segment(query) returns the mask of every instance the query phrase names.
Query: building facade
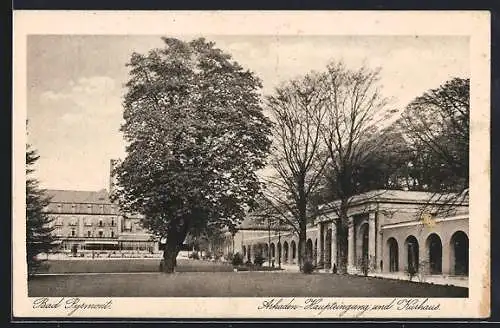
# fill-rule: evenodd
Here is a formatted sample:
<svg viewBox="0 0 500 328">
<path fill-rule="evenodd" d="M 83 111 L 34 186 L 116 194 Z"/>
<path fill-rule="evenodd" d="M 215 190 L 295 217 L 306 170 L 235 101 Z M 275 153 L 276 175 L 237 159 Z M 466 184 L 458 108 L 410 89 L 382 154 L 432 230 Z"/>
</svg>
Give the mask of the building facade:
<svg viewBox="0 0 500 328">
<path fill-rule="evenodd" d="M 412 270 L 432 275 L 455 276 L 468 276 L 469 238 L 468 198 L 450 206 L 449 200 L 424 192 L 376 190 L 352 198 L 348 207 L 348 273 L 360 273 L 365 270 L 376 273 L 404 273 Z M 297 264 L 298 248 L 298 236 L 293 232 L 281 229 L 277 231 L 261 226 L 253 226 L 245 221 L 234 237 L 235 251 L 241 253 L 245 259 L 252 261 L 258 253 L 275 264 Z M 336 233 L 337 213 L 331 209 L 337 204 L 333 203 L 324 206 L 321 213 L 307 229 L 306 246 L 306 255 L 317 267 L 331 272 L 338 264 Z"/>
<path fill-rule="evenodd" d="M 85 255 L 103 252 L 145 252 L 153 253 L 158 251 L 158 243 L 141 227 L 140 216 L 123 215 L 120 211 L 118 205 L 111 202 L 107 191 L 105 189 L 98 191 L 46 190 L 47 195 L 52 199 L 45 210 L 52 219 L 53 233 L 56 237 L 59 244 L 58 251 L 64 253 Z"/>
</svg>

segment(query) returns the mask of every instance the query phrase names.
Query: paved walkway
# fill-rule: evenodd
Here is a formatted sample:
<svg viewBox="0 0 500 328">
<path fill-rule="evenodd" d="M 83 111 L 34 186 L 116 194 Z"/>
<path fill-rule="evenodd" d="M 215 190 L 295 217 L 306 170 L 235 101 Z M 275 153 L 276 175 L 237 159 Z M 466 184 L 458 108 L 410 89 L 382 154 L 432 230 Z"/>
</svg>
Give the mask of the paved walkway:
<svg viewBox="0 0 500 328">
<path fill-rule="evenodd" d="M 469 281 L 468 277 L 458 276 L 433 275 L 432 275 L 428 275 L 423 277 L 416 276 L 411 280 L 415 282 L 430 283 L 440 285 L 448 285 L 469 288 Z M 369 276 L 377 277 L 381 278 L 401 280 L 409 280 L 408 274 L 400 273 L 370 273 Z"/>
<path fill-rule="evenodd" d="M 413 282 L 430 283 L 438 285 L 446 285 L 469 288 L 469 281 L 468 277 L 460 276 L 434 275 L 428 275 L 423 277 L 415 276 L 412 280 Z M 368 276 L 375 277 L 394 280 L 401 280 L 410 281 L 409 277 L 404 273 L 369 273 Z M 299 272 L 298 265 L 282 265 L 283 269 L 288 272 Z M 317 271 L 325 274 L 332 274 L 330 270 L 326 269 L 321 269 Z"/>
<path fill-rule="evenodd" d="M 298 272 L 300 271 L 298 265 L 299 264 L 281 264 L 281 267 L 284 271 L 289 272 Z M 268 262 L 264 262 L 263 265 L 264 267 L 268 267 L 269 265 L 269 263 Z M 278 266 L 275 262 L 275 267 L 279 267 Z M 283 272 L 281 271 L 275 271 L 278 272 Z"/>
</svg>

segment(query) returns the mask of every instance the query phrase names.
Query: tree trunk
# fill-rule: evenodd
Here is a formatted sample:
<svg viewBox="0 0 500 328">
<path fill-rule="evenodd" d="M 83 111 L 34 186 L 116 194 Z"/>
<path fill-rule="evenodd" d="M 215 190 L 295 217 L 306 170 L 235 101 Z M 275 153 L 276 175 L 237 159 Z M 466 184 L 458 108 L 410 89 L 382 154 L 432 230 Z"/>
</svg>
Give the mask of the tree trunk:
<svg viewBox="0 0 500 328">
<path fill-rule="evenodd" d="M 343 274 L 347 273 L 348 256 L 348 228 L 347 205 L 347 200 L 341 200 L 340 214 L 337 220 L 337 242 L 338 270 L 339 273 Z"/>
<path fill-rule="evenodd" d="M 307 259 L 306 256 L 306 229 L 307 229 L 306 225 L 301 223 L 300 225 L 299 240 L 298 246 L 299 250 L 298 263 L 300 271 L 302 271 L 303 267 L 303 265 Z"/>
<path fill-rule="evenodd" d="M 347 273 L 347 269 L 348 247 L 348 242 L 347 229 L 343 223 L 341 218 L 339 218 L 337 224 L 337 246 L 338 268 L 338 273 L 343 274 Z"/>
<path fill-rule="evenodd" d="M 175 270 L 176 264 L 176 258 L 178 254 L 180 249 L 179 245 L 177 245 L 172 242 L 173 243 L 168 243 L 168 240 L 163 255 L 163 264 L 162 271 L 166 273 L 173 273 Z"/>
<path fill-rule="evenodd" d="M 187 234 L 187 225 L 182 225 L 182 224 L 173 229 L 169 230 L 166 237 L 167 239 L 163 255 L 162 271 L 166 273 L 173 273 L 177 264 L 176 259 L 179 252 L 182 244 Z"/>
<path fill-rule="evenodd" d="M 299 218 L 299 267 L 302 272 L 303 266 L 306 260 L 312 260 L 307 258 L 306 250 L 307 230 L 307 205 L 304 194 L 303 189 L 303 183 L 299 183 L 299 193 L 300 197 L 298 206 Z"/>
</svg>

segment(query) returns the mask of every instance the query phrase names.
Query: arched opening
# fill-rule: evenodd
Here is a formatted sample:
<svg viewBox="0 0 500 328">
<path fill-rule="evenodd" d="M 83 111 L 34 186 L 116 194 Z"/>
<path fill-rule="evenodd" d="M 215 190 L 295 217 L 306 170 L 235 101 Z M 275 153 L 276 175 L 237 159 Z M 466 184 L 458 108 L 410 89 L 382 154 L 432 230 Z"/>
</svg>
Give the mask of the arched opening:
<svg viewBox="0 0 500 328">
<path fill-rule="evenodd" d="M 272 243 L 270 245 L 270 257 L 271 259 L 275 258 L 275 245 L 276 244 Z"/>
<path fill-rule="evenodd" d="M 387 241 L 387 245 L 389 252 L 389 271 L 392 272 L 398 272 L 399 270 L 399 253 L 398 244 L 396 240 L 397 239 L 390 237 Z"/>
<path fill-rule="evenodd" d="M 265 245 L 264 243 L 263 250 L 263 257 L 266 259 L 268 259 L 269 255 L 269 247 L 267 243 Z"/>
<path fill-rule="evenodd" d="M 406 261 L 407 259 L 406 267 L 408 271 L 411 271 L 418 272 L 419 266 L 419 245 L 417 239 L 412 235 L 411 235 L 406 238 L 405 243 Z"/>
<path fill-rule="evenodd" d="M 469 269 L 469 240 L 467 235 L 462 231 L 456 231 L 452 236 L 450 242 L 450 246 L 451 264 L 450 268 L 455 275 L 468 275 Z"/>
<path fill-rule="evenodd" d="M 332 240 L 332 229 L 328 229 L 326 234 L 325 247 L 325 268 L 331 268 L 332 264 L 332 250 L 331 246 Z"/>
<path fill-rule="evenodd" d="M 287 241 L 285 241 L 283 245 L 283 250 L 284 254 L 283 259 L 284 257 L 284 262 L 288 262 L 289 258 L 289 246 Z"/>
<path fill-rule="evenodd" d="M 312 260 L 313 252 L 313 243 L 311 239 L 308 239 L 306 242 L 306 257 L 308 260 Z"/>
<path fill-rule="evenodd" d="M 251 259 L 251 247 L 249 244 L 247 247 L 247 260 L 250 261 Z"/>
<path fill-rule="evenodd" d="M 295 241 L 292 240 L 291 245 L 292 260 L 294 261 L 296 258 L 296 245 Z"/>
<path fill-rule="evenodd" d="M 242 246 L 242 256 L 245 257 L 246 255 L 246 247 L 244 246 Z"/>
<path fill-rule="evenodd" d="M 434 233 L 427 238 L 426 244 L 426 248 L 428 252 L 429 266 L 429 274 L 442 274 L 442 245 L 440 237 Z"/>
</svg>

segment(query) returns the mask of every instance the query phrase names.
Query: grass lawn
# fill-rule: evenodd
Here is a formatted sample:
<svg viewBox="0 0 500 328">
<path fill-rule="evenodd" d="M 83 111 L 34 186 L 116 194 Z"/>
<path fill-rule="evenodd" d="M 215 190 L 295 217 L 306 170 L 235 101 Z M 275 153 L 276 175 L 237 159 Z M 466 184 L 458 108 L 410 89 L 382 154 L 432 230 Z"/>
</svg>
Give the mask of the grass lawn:
<svg viewBox="0 0 500 328">
<path fill-rule="evenodd" d="M 128 273 L 117 274 L 109 273 L 37 276 L 31 279 L 28 284 L 28 292 L 30 297 L 48 296 L 53 297 L 65 296 L 82 297 L 293 297 L 411 297 L 468 297 L 468 289 L 459 287 L 424 284 L 413 282 L 366 277 L 326 274 L 317 273 L 308 275 L 300 273 L 282 272 L 178 272 L 173 274 L 153 273 L 132 274 Z"/>
<path fill-rule="evenodd" d="M 43 263 L 38 273 L 115 273 L 148 272 L 158 272 L 160 265 L 160 259 L 128 259 L 106 260 L 96 260 L 87 259 L 83 260 L 50 260 Z M 188 259 L 177 259 L 176 272 L 232 272 L 233 268 L 230 264 Z"/>
</svg>

